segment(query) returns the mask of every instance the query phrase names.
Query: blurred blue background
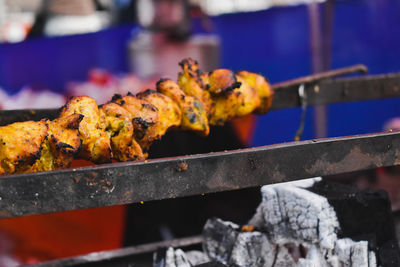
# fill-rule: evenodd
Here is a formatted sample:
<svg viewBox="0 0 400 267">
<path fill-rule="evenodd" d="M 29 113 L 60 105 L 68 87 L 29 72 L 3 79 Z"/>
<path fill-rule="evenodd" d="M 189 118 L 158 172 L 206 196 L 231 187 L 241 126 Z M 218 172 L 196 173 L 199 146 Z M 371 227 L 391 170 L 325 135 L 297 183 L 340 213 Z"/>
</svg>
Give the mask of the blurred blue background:
<svg viewBox="0 0 400 267">
<path fill-rule="evenodd" d="M 15 93 L 27 84 L 50 88 L 57 92 L 63 92 L 66 83 L 72 80 L 85 80 L 89 69 L 95 67 L 103 68 L 117 73 L 128 71 L 127 42 L 135 32 L 135 25 L 124 25 L 94 33 L 72 36 L 34 39 L 14 44 L 0 44 L 0 86 L 10 93 Z M 262 73 L 273 83 L 309 74 L 311 73 L 311 54 L 308 11 L 305 5 L 290 7 L 272 8 L 265 11 L 224 15 L 212 18 L 215 32 L 221 39 L 221 57 L 222 66 L 236 70 L 242 69 Z M 400 70 L 400 36 L 399 32 L 400 18 L 400 0 L 350 0 L 335 2 L 331 68 L 336 68 L 361 63 L 368 66 L 370 74 L 396 72 Z M 336 104 L 328 106 L 328 136 L 340 136 L 380 131 L 386 119 L 400 115 L 400 99 L 391 99 L 356 103 Z M 293 140 L 300 118 L 300 109 L 294 108 L 285 110 L 275 111 L 258 118 L 252 145 L 256 146 L 289 141 Z M 308 108 L 303 140 L 314 138 L 313 108 Z M 199 22 L 194 21 L 194 32 L 201 32 Z"/>
</svg>

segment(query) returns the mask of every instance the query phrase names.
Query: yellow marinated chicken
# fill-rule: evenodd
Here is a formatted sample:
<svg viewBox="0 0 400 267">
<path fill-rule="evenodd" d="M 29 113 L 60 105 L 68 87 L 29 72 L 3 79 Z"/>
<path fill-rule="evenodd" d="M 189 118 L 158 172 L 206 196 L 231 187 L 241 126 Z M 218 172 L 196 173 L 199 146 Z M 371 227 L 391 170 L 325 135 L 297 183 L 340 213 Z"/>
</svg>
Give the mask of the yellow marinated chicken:
<svg viewBox="0 0 400 267">
<path fill-rule="evenodd" d="M 111 140 L 111 145 L 113 153 L 113 157 L 119 161 L 127 161 L 140 160 L 145 159 L 141 148 L 137 142 L 134 138 L 134 130 L 132 122 L 132 117 L 130 113 L 119 105 L 115 103 L 109 103 L 102 106 L 100 111 L 104 114 L 106 122 L 106 130 Z"/>
<path fill-rule="evenodd" d="M 206 86 L 203 82 L 201 78 L 201 73 L 198 67 L 198 62 L 190 58 L 188 58 L 183 60 L 178 64 L 182 67 L 182 71 L 178 75 L 178 82 L 179 86 L 185 94 L 185 95 L 194 97 L 198 99 L 202 102 L 204 108 L 207 114 L 208 119 L 213 112 L 214 104 L 211 98 L 210 91 L 206 90 Z"/>
<path fill-rule="evenodd" d="M 239 88 L 241 84 L 237 79 L 235 75 L 231 70 L 227 69 L 218 69 L 206 74 L 201 75 L 202 81 L 205 85 L 206 90 L 207 90 L 213 95 L 218 95 L 225 92 L 234 90 L 235 88 Z"/>
<path fill-rule="evenodd" d="M 184 130 L 189 130 L 194 131 L 203 136 L 207 136 L 210 130 L 206 111 L 204 109 L 202 102 L 196 98 L 187 95 L 179 88 L 178 84 L 173 81 L 169 79 L 161 79 L 156 84 L 158 92 L 169 97 L 176 103 L 177 103 L 182 113 L 182 119 L 180 123 L 180 127 Z"/>
<path fill-rule="evenodd" d="M 156 86 L 158 91 L 148 90 L 134 96 L 130 93 L 126 96 L 115 95 L 110 103 L 104 105 L 99 108 L 95 100 L 86 96 L 73 97 L 62 108 L 59 118 L 52 121 L 44 120 L 37 122 L 29 121 L 0 127 L 0 174 L 6 174 L 53 170 L 67 168 L 75 157 L 86 159 L 96 163 L 110 162 L 113 158 L 119 161 L 141 160 L 147 157 L 147 151 L 154 142 L 160 139 L 170 128 L 177 128 L 194 131 L 199 134 L 205 136 L 209 134 L 210 129 L 209 125 L 222 125 L 229 120 L 255 112 L 261 114 L 266 113 L 272 103 L 273 91 L 265 78 L 261 75 L 245 71 L 235 73 L 227 69 L 218 69 L 211 72 L 202 74 L 198 68 L 198 63 L 190 58 L 180 62 L 183 71 L 178 75 L 178 84 L 168 79 L 161 79 Z"/>
<path fill-rule="evenodd" d="M 236 73 L 237 77 L 239 77 L 246 81 L 248 85 L 252 87 L 256 90 L 261 102 L 259 107 L 255 109 L 255 113 L 261 114 L 265 114 L 268 111 L 272 104 L 273 96 L 273 90 L 272 90 L 270 85 L 264 76 L 254 73 L 246 71 L 240 71 Z"/>
<path fill-rule="evenodd" d="M 158 112 L 159 120 L 151 127 L 154 127 L 155 140 L 159 140 L 165 134 L 167 130 L 171 128 L 178 127 L 181 121 L 182 115 L 181 111 L 177 103 L 176 103 L 170 98 L 153 90 L 149 89 L 136 95 L 136 97 L 142 100 L 146 101 L 152 105 L 157 108 Z"/>
<path fill-rule="evenodd" d="M 61 118 L 75 114 L 80 114 L 84 116 L 79 126 L 79 136 L 82 141 L 82 147 L 79 155 L 81 158 L 89 160 L 95 163 L 100 163 L 111 162 L 112 154 L 110 139 L 105 131 L 106 125 L 104 116 L 101 116 L 99 109 L 95 100 L 86 96 L 72 97 L 61 110 L 60 118 Z"/>
<path fill-rule="evenodd" d="M 46 138 L 48 128 L 45 120 L 37 122 L 32 121 L 18 122 L 6 126 L 0 127 L 0 174 L 2 175 L 6 174 L 21 173 L 30 168 L 41 155 L 42 145 Z"/>
<path fill-rule="evenodd" d="M 254 109 L 258 108 L 260 104 L 260 100 L 254 88 L 248 86 L 246 82 L 243 81 L 239 87 L 225 92 L 212 97 L 215 104 L 215 109 L 211 116 L 210 121 L 210 125 L 224 125 L 224 123 L 236 117 L 240 117 L 251 113 Z"/>
<path fill-rule="evenodd" d="M 223 125 L 226 121 L 249 114 L 260 106 L 260 99 L 258 96 L 256 89 L 248 85 L 248 83 L 241 77 L 234 74 L 231 70 L 225 69 L 217 69 L 207 74 L 203 74 L 201 77 L 206 89 L 210 91 L 212 100 L 214 105 L 209 121 L 211 125 Z"/>
<path fill-rule="evenodd" d="M 79 125 L 83 118 L 83 115 L 78 114 L 74 114 L 66 117 L 56 119 L 52 121 L 46 121 L 48 128 L 46 140 L 42 143 L 41 157 L 28 169 L 24 172 L 45 171 L 68 168 L 75 156 L 81 148 L 81 142 L 78 131 Z"/>
<path fill-rule="evenodd" d="M 120 106 L 130 113 L 132 120 L 134 131 L 134 138 L 139 144 L 143 151 L 147 151 L 150 147 L 152 143 L 160 138 L 159 134 L 158 129 L 159 116 L 158 109 L 147 101 L 136 97 L 130 94 L 123 97 L 120 95 L 114 95 L 112 101 Z"/>
</svg>

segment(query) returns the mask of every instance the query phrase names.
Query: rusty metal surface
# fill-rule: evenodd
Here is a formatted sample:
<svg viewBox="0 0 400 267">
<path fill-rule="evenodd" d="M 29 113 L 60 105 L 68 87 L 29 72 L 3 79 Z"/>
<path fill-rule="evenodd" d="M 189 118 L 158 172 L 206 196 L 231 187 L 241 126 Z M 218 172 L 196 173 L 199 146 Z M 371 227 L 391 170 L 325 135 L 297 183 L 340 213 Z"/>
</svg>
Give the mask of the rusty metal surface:
<svg viewBox="0 0 400 267">
<path fill-rule="evenodd" d="M 296 142 L 232 151 L 153 160 L 146 162 L 134 162 L 107 164 L 99 166 L 29 174 L 8 176 L 0 179 L 0 218 L 5 218 L 60 211 L 142 202 L 231 190 L 318 176 L 337 174 L 380 167 L 400 164 L 400 133 L 381 133 L 368 135 Z"/>
<path fill-rule="evenodd" d="M 305 84 L 305 92 L 307 96 L 307 101 L 310 106 L 347 102 L 400 97 L 400 73 L 395 74 L 375 75 L 351 78 L 343 78 L 332 80 L 325 80 L 317 83 Z M 274 110 L 299 106 L 300 102 L 297 85 L 292 85 L 287 87 L 280 87 L 275 89 L 274 100 L 270 110 Z"/>
<path fill-rule="evenodd" d="M 163 247 L 178 247 L 180 248 L 200 244 L 204 241 L 201 235 L 197 236 L 194 236 L 171 240 L 157 242 L 119 249 L 107 251 L 90 253 L 85 255 L 40 263 L 38 264 L 30 265 L 28 266 L 35 267 L 56 267 L 79 266 L 119 266 L 117 261 L 123 262 L 122 266 L 131 266 L 130 258 L 133 256 L 142 254 L 155 252 L 158 248 Z"/>
</svg>

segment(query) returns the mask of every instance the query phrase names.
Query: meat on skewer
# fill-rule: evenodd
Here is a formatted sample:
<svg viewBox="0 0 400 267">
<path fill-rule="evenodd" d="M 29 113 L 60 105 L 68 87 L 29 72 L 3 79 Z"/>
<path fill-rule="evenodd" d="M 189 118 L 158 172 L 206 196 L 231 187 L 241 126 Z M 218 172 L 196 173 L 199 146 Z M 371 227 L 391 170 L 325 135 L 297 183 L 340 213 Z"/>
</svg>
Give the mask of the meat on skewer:
<svg viewBox="0 0 400 267">
<path fill-rule="evenodd" d="M 156 90 L 147 90 L 136 95 L 128 94 L 127 96 L 115 95 L 109 103 L 100 106 L 91 98 L 87 96 L 73 97 L 62 107 L 59 118 L 51 121 L 45 119 L 38 122 L 29 121 L 14 123 L 0 128 L 0 175 L 53 170 L 68 168 L 75 157 L 92 161 L 97 164 L 109 162 L 113 159 L 121 161 L 144 160 L 147 156 L 147 152 L 153 142 L 160 139 L 171 128 L 193 131 L 203 136 L 208 136 L 211 125 L 222 125 L 233 118 L 243 116 L 254 112 L 260 114 L 266 113 L 271 105 L 273 92 L 265 78 L 261 75 L 245 71 L 235 73 L 227 69 L 218 69 L 208 73 L 200 73 L 197 62 L 191 59 L 185 59 L 180 64 L 183 70 L 178 76 L 178 83 L 168 79 L 161 79 L 156 85 Z"/>
</svg>

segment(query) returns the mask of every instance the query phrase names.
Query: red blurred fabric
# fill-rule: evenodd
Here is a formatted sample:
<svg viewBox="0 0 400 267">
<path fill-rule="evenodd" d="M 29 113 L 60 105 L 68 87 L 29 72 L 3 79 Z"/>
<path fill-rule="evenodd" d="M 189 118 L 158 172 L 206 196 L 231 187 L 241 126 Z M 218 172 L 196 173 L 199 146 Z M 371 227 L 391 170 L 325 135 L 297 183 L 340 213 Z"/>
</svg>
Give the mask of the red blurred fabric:
<svg viewBox="0 0 400 267">
<path fill-rule="evenodd" d="M 60 258 L 69 257 L 98 251 L 121 248 L 123 240 L 123 233 L 125 217 L 125 206 L 114 206 L 112 207 L 106 207 L 63 212 L 7 219 L 0 220 L 0 232 L 4 234 L 9 240 L 13 247 L 11 251 L 14 256 L 26 263 L 32 263 L 38 261 L 45 261 Z M 91 164 L 89 162 L 83 161 L 75 161 L 72 167 L 78 167 Z"/>
</svg>

